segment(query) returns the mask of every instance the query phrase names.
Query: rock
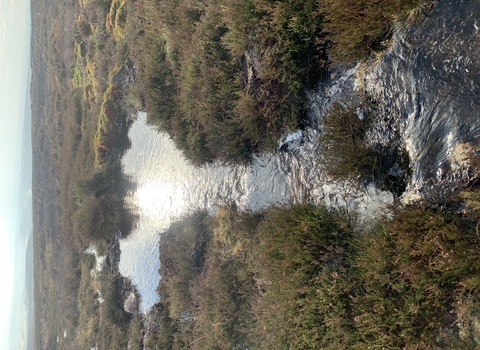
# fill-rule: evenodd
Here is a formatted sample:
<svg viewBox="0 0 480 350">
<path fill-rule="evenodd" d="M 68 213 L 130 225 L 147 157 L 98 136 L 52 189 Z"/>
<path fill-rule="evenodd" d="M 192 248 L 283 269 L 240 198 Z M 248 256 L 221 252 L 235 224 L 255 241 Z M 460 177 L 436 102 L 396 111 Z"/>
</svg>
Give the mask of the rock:
<svg viewBox="0 0 480 350">
<path fill-rule="evenodd" d="M 259 70 L 260 54 L 256 50 L 252 49 L 245 52 L 244 56 L 243 73 L 245 78 L 244 82 L 248 90 L 256 91 L 259 88 L 260 80 L 258 77 L 259 75 Z"/>
<path fill-rule="evenodd" d="M 130 314 L 135 315 L 139 313 L 139 307 L 141 298 L 138 292 L 135 287 L 127 277 L 121 276 L 119 273 L 117 276 L 117 287 L 120 295 L 122 299 L 123 308 L 126 312 Z"/>
<path fill-rule="evenodd" d="M 109 251 L 106 261 L 107 267 L 108 265 L 110 269 L 112 274 L 116 274 L 119 273 L 120 250 L 119 240 L 120 236 L 118 232 L 115 235 L 114 241 Z"/>
<path fill-rule="evenodd" d="M 155 335 L 158 333 L 159 327 L 155 320 L 155 315 L 157 311 L 154 307 L 150 314 L 146 314 L 143 319 L 143 323 L 144 325 L 143 330 L 146 336 L 147 335 Z"/>
<path fill-rule="evenodd" d="M 122 68 L 113 76 L 112 81 L 113 86 L 119 87 L 128 85 L 136 81 L 137 75 L 137 68 L 133 62 L 129 60 L 127 60 Z"/>
<path fill-rule="evenodd" d="M 139 299 L 137 296 L 135 291 L 131 291 L 128 293 L 126 293 L 126 297 L 124 294 L 124 310 L 128 313 L 133 314 L 137 314 L 139 310 Z"/>
</svg>

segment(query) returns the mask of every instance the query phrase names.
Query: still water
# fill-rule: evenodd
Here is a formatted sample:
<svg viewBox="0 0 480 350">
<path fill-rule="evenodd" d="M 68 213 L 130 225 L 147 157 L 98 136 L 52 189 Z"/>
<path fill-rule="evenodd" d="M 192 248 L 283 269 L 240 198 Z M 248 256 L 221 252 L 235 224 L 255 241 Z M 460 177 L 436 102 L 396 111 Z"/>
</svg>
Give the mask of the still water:
<svg viewBox="0 0 480 350">
<path fill-rule="evenodd" d="M 128 238 L 121 240 L 121 258 L 119 267 L 122 274 L 130 277 L 142 296 L 142 311 L 146 310 L 157 301 L 158 297 L 155 292 L 159 279 L 158 271 L 159 265 L 158 250 L 159 234 L 167 229 L 172 221 L 191 211 L 198 209 L 214 210 L 215 206 L 231 200 L 242 207 L 257 209 L 275 203 L 289 201 L 294 190 L 290 178 L 275 164 L 276 159 L 261 158 L 251 167 L 229 167 L 218 165 L 212 165 L 199 168 L 191 165 L 175 147 L 172 141 L 166 134 L 158 132 L 146 124 L 146 114 L 140 113 L 128 133 L 133 146 L 124 156 L 122 161 L 124 172 L 136 183 L 136 189 L 127 195 L 126 201 L 138 216 L 138 222 L 134 231 Z"/>
<path fill-rule="evenodd" d="M 373 186 L 360 191 L 351 189 L 345 184 L 329 184 L 325 182 L 320 172 L 314 170 L 315 156 L 308 141 L 301 146 L 297 144 L 296 156 L 285 153 L 278 155 L 264 155 L 255 159 L 251 166 L 236 166 L 232 167 L 215 164 L 202 167 L 195 167 L 186 160 L 169 137 L 146 124 L 146 114 L 140 113 L 128 132 L 132 145 L 122 159 L 124 172 L 135 184 L 135 189 L 126 196 L 126 202 L 138 216 L 136 227 L 130 235 L 120 241 L 121 257 L 119 267 L 121 273 L 131 279 L 142 297 L 140 311 L 145 312 L 159 299 L 155 290 L 160 278 L 158 271 L 159 267 L 158 246 L 161 235 L 173 221 L 183 215 L 198 209 L 213 212 L 217 205 L 228 202 L 234 202 L 241 208 L 247 208 L 255 210 L 274 204 L 310 199 L 314 202 L 345 206 L 368 213 L 373 212 L 386 201 L 391 202 L 393 198 L 390 193 L 376 190 Z"/>
<path fill-rule="evenodd" d="M 372 185 L 359 189 L 346 183 L 337 183 L 328 179 L 318 166 L 317 146 L 323 117 L 333 102 L 354 100 L 359 90 L 368 93 L 377 103 L 379 118 L 369 137 L 373 145 L 394 146 L 407 149 L 411 160 L 412 174 L 407 190 L 402 199 L 417 198 L 439 199 L 472 177 L 468 155 L 480 151 L 476 142 L 480 134 L 479 110 L 480 104 L 480 5 L 478 1 L 441 1 L 433 11 L 407 29 L 400 28 L 394 35 L 392 46 L 372 63 L 332 69 L 329 77 L 314 90 L 308 92 L 310 127 L 290 137 L 280 153 L 273 155 L 265 154 L 255 159 L 251 166 L 229 166 L 214 164 L 199 168 L 190 164 L 175 147 L 167 135 L 158 132 L 146 124 L 146 114 L 139 113 L 129 132 L 132 145 L 122 159 L 125 174 L 137 185 L 126 197 L 126 201 L 139 217 L 136 227 L 130 236 L 121 240 L 120 272 L 131 279 L 142 297 L 141 312 L 147 311 L 159 298 L 155 290 L 160 279 L 159 272 L 158 246 L 161 235 L 175 219 L 194 210 L 203 209 L 213 212 L 216 206 L 225 202 L 234 202 L 240 207 L 256 210 L 273 204 L 308 200 L 314 203 L 354 210 L 364 219 L 378 215 L 386 203 L 393 203 L 393 193 L 380 191 Z"/>
</svg>

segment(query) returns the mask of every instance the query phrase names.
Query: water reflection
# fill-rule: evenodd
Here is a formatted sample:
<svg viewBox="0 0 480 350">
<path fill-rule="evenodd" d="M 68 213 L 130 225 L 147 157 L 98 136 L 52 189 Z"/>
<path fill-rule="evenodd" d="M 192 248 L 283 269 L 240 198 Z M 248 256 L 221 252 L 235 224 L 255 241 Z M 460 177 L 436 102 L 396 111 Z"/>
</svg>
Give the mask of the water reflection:
<svg viewBox="0 0 480 350">
<path fill-rule="evenodd" d="M 162 213 L 169 213 L 173 216 L 177 216 L 186 210 L 186 204 L 184 198 L 184 194 L 181 188 L 176 188 L 172 183 L 157 181 L 148 181 L 141 186 L 135 193 L 135 200 L 142 215 L 151 216 L 156 216 Z"/>
<path fill-rule="evenodd" d="M 145 313 L 158 299 L 156 288 L 160 279 L 158 272 L 159 267 L 158 246 L 161 235 L 176 218 L 195 210 L 214 211 L 217 205 L 227 202 L 233 202 L 240 208 L 258 209 L 275 204 L 308 199 L 314 203 L 360 211 L 367 217 L 375 215 L 382 206 L 393 201 L 392 193 L 380 191 L 373 186 L 359 189 L 344 183 L 330 183 L 318 169 L 315 149 L 318 138 L 318 129 L 310 128 L 305 131 L 302 143 L 295 141 L 288 152 L 275 155 L 266 154 L 255 158 L 251 166 L 236 166 L 232 167 L 216 164 L 196 168 L 188 162 L 166 134 L 160 133 L 146 124 L 146 114 L 140 113 L 137 120 L 128 132 L 133 144 L 122 159 L 124 171 L 136 184 L 136 190 L 127 192 L 126 203 L 138 216 L 138 221 L 132 233 L 120 241 L 121 257 L 119 267 L 121 274 L 131 278 L 142 297 L 141 311 Z"/>
<path fill-rule="evenodd" d="M 188 163 L 168 137 L 146 125 L 146 115 L 141 113 L 129 132 L 131 146 L 122 159 L 124 173 L 136 183 L 136 189 L 128 192 L 126 202 L 138 215 L 137 225 L 130 236 L 121 240 L 120 272 L 132 279 L 142 297 L 141 312 L 145 311 L 159 299 L 155 291 L 160 278 L 159 273 L 158 245 L 161 235 L 175 218 L 196 209 L 213 211 L 216 205 L 226 201 L 235 203 L 241 208 L 257 209 L 274 203 L 309 200 L 315 203 L 359 212 L 365 218 L 373 216 L 382 210 L 384 203 L 393 203 L 393 194 L 380 191 L 372 184 L 364 188 L 357 188 L 347 183 L 333 183 L 319 169 L 315 152 L 321 127 L 321 120 L 333 102 L 351 100 L 356 94 L 355 89 L 362 86 L 377 100 L 381 117 L 372 132 L 371 142 L 385 147 L 407 148 L 413 164 L 413 193 L 421 192 L 419 188 L 432 181 L 447 186 L 455 179 L 467 152 L 475 147 L 469 144 L 480 135 L 480 125 L 478 116 L 480 88 L 479 62 L 480 40 L 476 18 L 480 18 L 480 7 L 477 2 L 460 0 L 455 2 L 439 2 L 438 8 L 423 22 L 395 35 L 395 42 L 392 48 L 371 67 L 367 68 L 362 82 L 355 81 L 359 66 L 339 71 L 334 79 L 326 81 L 309 94 L 311 126 L 304 131 L 301 139 L 292 139 L 291 144 L 281 147 L 286 151 L 274 156 L 266 154 L 256 158 L 251 166 L 228 167 L 216 164 L 197 168 Z"/>
<path fill-rule="evenodd" d="M 158 274 L 159 263 L 158 258 L 158 250 L 159 234 L 167 229 L 173 220 L 193 210 L 213 210 L 218 204 L 233 201 L 241 207 L 256 209 L 276 203 L 288 201 L 292 192 L 290 181 L 286 173 L 282 171 L 275 165 L 278 160 L 271 157 L 260 158 L 253 167 L 230 167 L 214 164 L 198 168 L 191 165 L 175 147 L 173 143 L 166 134 L 160 133 L 146 124 L 146 114 L 140 113 L 137 120 L 132 126 L 129 132 L 132 145 L 122 159 L 124 173 L 136 183 L 136 189 L 128 192 L 125 203 L 138 214 L 138 220 L 132 234 L 120 241 L 121 255 L 119 269 L 122 274 L 131 278 L 142 297 L 141 311 L 145 311 L 159 298 L 155 291 L 160 278 Z"/>
</svg>

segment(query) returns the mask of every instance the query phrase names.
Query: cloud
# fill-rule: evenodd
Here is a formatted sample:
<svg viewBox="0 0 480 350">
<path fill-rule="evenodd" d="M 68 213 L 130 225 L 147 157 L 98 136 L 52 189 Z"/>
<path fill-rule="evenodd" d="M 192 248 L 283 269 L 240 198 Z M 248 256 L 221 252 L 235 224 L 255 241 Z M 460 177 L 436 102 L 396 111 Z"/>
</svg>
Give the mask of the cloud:
<svg viewBox="0 0 480 350">
<path fill-rule="evenodd" d="M 11 324 L 10 317 L 12 310 L 14 274 L 14 251 L 15 235 L 17 223 L 16 218 L 17 206 L 12 204 L 17 200 L 15 196 L 17 190 L 13 188 L 14 179 L 18 177 L 13 170 L 17 168 L 15 156 L 19 154 L 17 142 L 19 126 L 23 120 L 19 111 L 25 100 L 24 92 L 26 84 L 24 78 L 25 60 L 28 60 L 28 53 L 25 49 L 25 44 L 28 39 L 28 13 L 28 0 L 0 0 L 0 121 L 4 126 L 0 132 L 0 159 L 8 164 L 3 168 L 0 177 L 0 278 L 2 282 L 0 292 L 0 348 L 10 348 L 8 341 L 9 328 L 18 326 Z M 22 275 L 17 278 L 24 278 Z"/>
<path fill-rule="evenodd" d="M 1 32 L 0 43 L 2 49 L 5 44 L 6 38 L 7 20 L 6 18 L 1 18 L 0 27 Z"/>
<path fill-rule="evenodd" d="M 5 49 L 6 40 L 7 26 L 7 19 L 5 15 L 0 15 L 0 65 L 2 64 L 3 58 L 6 50 Z M 4 14 L 8 13 L 5 10 L 4 6 L 0 6 L 0 14 Z"/>
<path fill-rule="evenodd" d="M 15 13 L 14 8 L 12 7 L 10 7 L 8 13 L 9 17 L 8 15 L 8 21 L 9 27 L 14 23 Z"/>
<path fill-rule="evenodd" d="M 9 41 L 15 42 L 17 39 L 17 35 L 19 28 L 20 30 L 25 23 L 23 17 L 27 10 L 28 12 L 28 1 L 22 0 L 9 0 L 9 2 L 6 0 L 0 0 L 0 57 L 4 55 L 7 52 L 6 47 Z"/>
</svg>

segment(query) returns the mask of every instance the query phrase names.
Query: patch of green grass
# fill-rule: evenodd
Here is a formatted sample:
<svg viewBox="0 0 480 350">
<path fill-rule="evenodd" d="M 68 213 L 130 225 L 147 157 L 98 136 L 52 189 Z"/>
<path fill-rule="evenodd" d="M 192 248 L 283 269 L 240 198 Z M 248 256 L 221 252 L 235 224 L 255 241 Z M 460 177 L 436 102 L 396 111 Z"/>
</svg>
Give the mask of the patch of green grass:
<svg viewBox="0 0 480 350">
<path fill-rule="evenodd" d="M 302 102 L 303 88 L 318 77 L 314 77 L 318 69 L 318 51 L 314 44 L 314 39 L 321 31 L 321 16 L 317 16 L 318 7 L 315 1 L 299 2 L 222 0 L 211 3 L 193 3 L 186 1 L 164 1 L 154 10 L 148 2 L 129 11 L 147 19 L 137 25 L 143 35 L 130 47 L 132 56 L 139 57 L 139 69 L 142 73 L 145 87 L 145 101 L 150 121 L 172 135 L 177 145 L 192 162 L 199 164 L 215 160 L 244 163 L 250 160 L 253 153 L 276 148 L 278 139 L 286 130 L 297 128 L 304 115 Z"/>
<path fill-rule="evenodd" d="M 97 119 L 97 125 L 95 135 L 93 141 L 93 148 L 95 156 L 95 160 L 94 165 L 97 169 L 109 163 L 108 158 L 116 155 L 119 151 L 117 145 L 117 140 L 120 136 L 121 130 L 117 124 L 121 122 L 125 115 L 125 111 L 123 101 L 123 92 L 120 87 L 114 86 L 111 82 L 111 80 L 115 73 L 120 69 L 116 68 L 110 73 L 110 83 L 103 96 L 103 100 Z"/>
<path fill-rule="evenodd" d="M 407 181 L 411 173 L 409 166 L 409 156 L 407 151 L 394 147 L 390 148 L 373 144 L 367 139 L 367 133 L 376 116 L 374 105 L 365 98 L 363 103 L 352 106 L 346 106 L 339 104 L 334 104 L 331 111 L 323 120 L 323 132 L 320 138 L 320 145 L 318 149 L 319 162 L 324 171 L 334 180 L 349 181 L 355 183 L 374 181 L 378 187 L 391 191 L 399 196 L 405 191 Z M 396 176 L 388 173 L 393 166 L 401 170 Z M 361 111 L 362 116 L 361 120 L 357 111 Z"/>
<path fill-rule="evenodd" d="M 127 15 L 125 5 L 125 0 L 113 0 L 110 6 L 110 10 L 106 17 L 106 28 L 113 36 L 117 41 L 123 38 L 124 34 L 126 18 Z"/>
<path fill-rule="evenodd" d="M 75 51 L 74 49 L 75 58 L 71 71 L 72 79 L 72 83 L 73 87 L 81 87 L 83 83 L 82 71 L 80 62 L 82 58 L 80 52 L 80 46 L 79 44 L 75 44 Z"/>
<path fill-rule="evenodd" d="M 277 149 L 278 140 L 286 131 L 298 128 L 305 117 L 304 102 L 305 87 L 312 86 L 320 79 L 329 55 L 340 61 L 349 61 L 366 58 L 371 52 L 384 48 L 381 43 L 390 37 L 392 24 L 399 17 L 403 17 L 416 6 L 422 7 L 425 2 L 416 0 L 346 1 L 329 0 L 317 1 L 218 0 L 206 3 L 166 0 L 157 5 L 148 0 L 128 8 L 126 22 L 133 27 L 124 34 L 131 37 L 130 55 L 138 62 L 149 121 L 171 134 L 177 145 L 192 162 L 199 164 L 216 160 L 245 163 L 250 161 L 254 153 Z M 116 13 L 121 6 L 119 1 L 114 1 L 111 6 L 107 27 L 114 31 Z"/>
</svg>

